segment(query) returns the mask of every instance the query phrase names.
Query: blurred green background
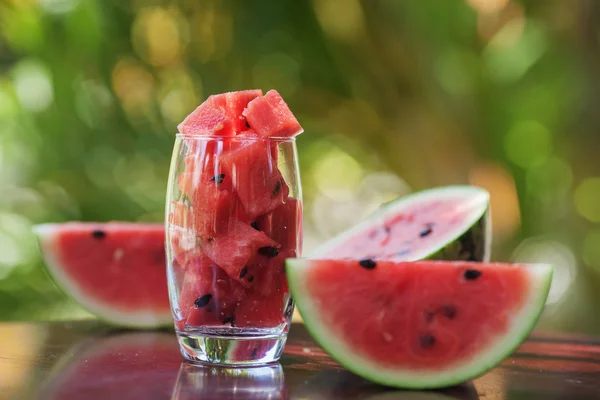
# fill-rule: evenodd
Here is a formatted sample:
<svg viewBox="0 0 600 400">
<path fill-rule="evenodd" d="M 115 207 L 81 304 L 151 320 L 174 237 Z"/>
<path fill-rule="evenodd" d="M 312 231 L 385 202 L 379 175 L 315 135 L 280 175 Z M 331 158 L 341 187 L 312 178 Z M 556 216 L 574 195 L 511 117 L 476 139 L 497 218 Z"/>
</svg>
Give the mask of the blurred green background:
<svg viewBox="0 0 600 400">
<path fill-rule="evenodd" d="M 600 2 L 593 0 L 394 0 L 184 1 L 0 0 L 0 320 L 41 320 L 88 316 L 62 294 L 45 274 L 31 227 L 36 223 L 75 220 L 111 220 L 162 221 L 167 173 L 177 123 L 209 94 L 246 88 L 279 89 L 306 130 L 298 139 L 306 207 L 305 220 L 306 250 L 368 215 L 383 202 L 412 191 L 443 184 L 472 183 L 488 189 L 492 195 L 495 260 L 555 263 L 557 271 L 541 327 L 547 329 L 600 333 L 600 230 L 600 136 L 597 132 L 597 108 L 600 95 Z"/>
</svg>

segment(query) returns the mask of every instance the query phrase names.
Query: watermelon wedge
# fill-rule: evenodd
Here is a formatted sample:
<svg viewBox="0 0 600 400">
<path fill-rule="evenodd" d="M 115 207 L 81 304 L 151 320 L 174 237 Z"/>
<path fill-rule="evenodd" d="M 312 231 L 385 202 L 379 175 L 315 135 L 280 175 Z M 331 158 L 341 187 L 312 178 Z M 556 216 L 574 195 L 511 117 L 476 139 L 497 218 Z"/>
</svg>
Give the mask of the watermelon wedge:
<svg viewBox="0 0 600 400">
<path fill-rule="evenodd" d="M 71 222 L 62 224 L 44 224 L 34 227 L 39 238 L 41 250 L 48 270 L 58 285 L 84 307 L 102 319 L 115 324 L 140 328 L 151 328 L 172 324 L 172 319 L 167 288 L 166 265 L 164 245 L 165 241 L 164 225 L 160 224 L 146 224 L 117 222 L 101 223 L 90 223 Z"/>
<path fill-rule="evenodd" d="M 448 186 L 418 192 L 401 198 L 385 205 L 368 219 L 325 243 L 310 254 L 310 258 L 391 258 L 397 260 L 413 261 L 423 259 L 489 261 L 491 241 L 489 212 L 489 193 L 483 189 L 471 186 Z"/>
<path fill-rule="evenodd" d="M 498 364 L 521 344 L 533 328 L 542 310 L 549 290 L 553 268 L 548 265 L 522 265 L 435 261 L 410 262 L 382 261 L 370 259 L 337 260 L 288 259 L 286 263 L 290 289 L 307 328 L 324 349 L 349 370 L 372 381 L 391 386 L 406 388 L 438 388 L 453 385 L 476 377 Z"/>
</svg>

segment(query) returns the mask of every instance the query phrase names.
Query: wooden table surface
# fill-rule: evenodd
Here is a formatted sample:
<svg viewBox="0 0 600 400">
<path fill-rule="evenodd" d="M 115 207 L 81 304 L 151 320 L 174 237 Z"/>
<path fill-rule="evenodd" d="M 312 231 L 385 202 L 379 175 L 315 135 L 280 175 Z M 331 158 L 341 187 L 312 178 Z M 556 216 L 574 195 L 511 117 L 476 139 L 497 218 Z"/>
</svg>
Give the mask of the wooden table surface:
<svg viewBox="0 0 600 400">
<path fill-rule="evenodd" d="M 440 400 L 463 399 L 600 399 L 600 339 L 583 336 L 536 333 L 511 357 L 489 373 L 471 382 L 441 391 L 401 391 L 378 386 L 347 372 L 315 345 L 301 324 L 293 324 L 287 347 L 280 364 L 267 367 L 240 369 L 226 369 L 202 367 L 182 362 L 173 331 L 143 332 L 117 330 L 93 321 L 64 323 L 0 323 L 0 399 L 282 399 L 373 399 Z"/>
</svg>

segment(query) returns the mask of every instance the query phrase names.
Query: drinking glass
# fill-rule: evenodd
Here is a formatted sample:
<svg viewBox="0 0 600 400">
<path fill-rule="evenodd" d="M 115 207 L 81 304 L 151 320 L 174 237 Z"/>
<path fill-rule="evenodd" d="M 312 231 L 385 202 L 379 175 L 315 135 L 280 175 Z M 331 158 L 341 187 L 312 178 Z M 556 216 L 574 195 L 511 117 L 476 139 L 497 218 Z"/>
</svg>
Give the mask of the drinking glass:
<svg viewBox="0 0 600 400">
<path fill-rule="evenodd" d="M 293 308 L 285 273 L 285 259 L 300 256 L 302 231 L 302 199 L 295 138 L 263 138 L 252 136 L 223 137 L 211 136 L 188 136 L 179 134 L 176 138 L 170 169 L 166 203 L 166 243 L 169 293 L 176 332 L 184 358 L 195 362 L 228 365 L 249 365 L 269 363 L 279 359 L 284 348 Z"/>
</svg>

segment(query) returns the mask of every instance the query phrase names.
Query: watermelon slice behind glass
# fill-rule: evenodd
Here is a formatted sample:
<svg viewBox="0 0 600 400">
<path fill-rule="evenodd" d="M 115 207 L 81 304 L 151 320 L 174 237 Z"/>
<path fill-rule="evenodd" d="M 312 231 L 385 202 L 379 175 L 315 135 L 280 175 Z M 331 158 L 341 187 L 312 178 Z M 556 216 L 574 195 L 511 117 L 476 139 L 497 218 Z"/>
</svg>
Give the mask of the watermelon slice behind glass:
<svg viewBox="0 0 600 400">
<path fill-rule="evenodd" d="M 483 261 L 489 261 L 491 241 L 491 224 L 489 216 L 489 193 L 483 189 L 471 186 L 447 186 L 417 192 L 388 203 L 366 220 L 326 242 L 310 254 L 310 258 L 366 258 L 404 260 L 411 261 L 425 259 Z"/>
<path fill-rule="evenodd" d="M 90 223 L 71 222 L 62 224 L 42 224 L 34 228 L 39 238 L 41 250 L 48 270 L 58 286 L 80 304 L 98 317 L 114 324 L 142 328 L 151 328 L 168 325 L 172 323 L 167 287 L 165 253 L 165 233 L 163 224 L 147 224 L 118 222 L 100 223 Z"/>
<path fill-rule="evenodd" d="M 405 262 L 365 259 L 339 260 L 288 259 L 286 263 L 290 289 L 307 328 L 318 343 L 348 370 L 377 383 L 404 388 L 438 388 L 454 385 L 476 377 L 497 365 L 524 341 L 533 328 L 543 308 L 549 290 L 553 268 L 548 265 L 519 265 L 488 263 L 433 261 Z"/>
</svg>

